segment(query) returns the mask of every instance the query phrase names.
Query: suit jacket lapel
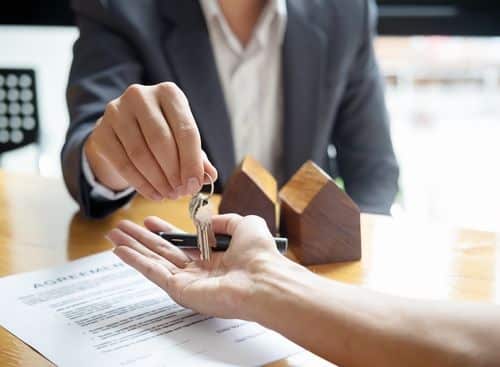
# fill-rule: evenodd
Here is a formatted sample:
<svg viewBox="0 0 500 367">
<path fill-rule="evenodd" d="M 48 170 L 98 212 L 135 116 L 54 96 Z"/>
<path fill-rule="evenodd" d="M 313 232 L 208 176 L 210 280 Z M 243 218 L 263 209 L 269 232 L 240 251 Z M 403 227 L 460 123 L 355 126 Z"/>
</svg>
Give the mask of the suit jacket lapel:
<svg viewBox="0 0 500 367">
<path fill-rule="evenodd" d="M 283 48 L 283 80 L 284 102 L 284 138 L 285 172 L 287 178 L 292 176 L 295 171 L 307 160 L 312 158 L 315 154 L 314 149 L 317 134 L 321 133 L 318 129 L 320 107 L 322 96 L 326 49 L 326 37 L 322 31 L 314 25 L 314 20 L 308 18 L 307 9 L 306 9 L 308 1 L 298 0 L 287 0 L 287 7 L 288 19 Z"/>
<path fill-rule="evenodd" d="M 161 0 L 162 6 L 165 15 L 175 23 L 173 29 L 165 40 L 165 47 L 166 57 L 181 88 L 187 96 L 202 136 L 202 142 L 214 165 L 218 168 L 221 182 L 226 182 L 235 166 L 235 157 L 229 115 L 222 90 L 207 28 L 199 3 L 193 0 L 173 1 Z"/>
</svg>

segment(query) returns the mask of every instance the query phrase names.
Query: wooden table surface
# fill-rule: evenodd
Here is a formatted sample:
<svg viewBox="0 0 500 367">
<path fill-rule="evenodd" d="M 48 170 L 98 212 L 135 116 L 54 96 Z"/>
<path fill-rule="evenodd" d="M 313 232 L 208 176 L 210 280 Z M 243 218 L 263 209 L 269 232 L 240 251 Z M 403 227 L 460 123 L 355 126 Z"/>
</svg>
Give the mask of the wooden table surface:
<svg viewBox="0 0 500 367">
<path fill-rule="evenodd" d="M 495 280 L 500 278 L 500 234 L 419 223 L 376 216 L 362 215 L 363 260 L 359 262 L 310 267 L 313 271 L 330 278 L 393 294 L 415 298 L 427 298 L 447 300 L 468 300 L 499 303 L 500 295 L 499 283 Z M 41 269 L 110 249 L 111 245 L 103 237 L 119 220 L 126 218 L 140 223 L 147 215 L 157 215 L 188 231 L 194 230 L 187 215 L 187 201 L 153 203 L 137 198 L 127 207 L 108 218 L 98 221 L 85 220 L 77 212 L 77 206 L 70 198 L 60 180 L 5 173 L 0 171 L 0 277 L 17 273 Z M 50 362 L 5 330 L 0 327 L 0 366 L 49 366 Z M 272 367 L 299 366 L 322 366 L 326 363 L 308 353 L 304 353 L 273 364 Z"/>
</svg>

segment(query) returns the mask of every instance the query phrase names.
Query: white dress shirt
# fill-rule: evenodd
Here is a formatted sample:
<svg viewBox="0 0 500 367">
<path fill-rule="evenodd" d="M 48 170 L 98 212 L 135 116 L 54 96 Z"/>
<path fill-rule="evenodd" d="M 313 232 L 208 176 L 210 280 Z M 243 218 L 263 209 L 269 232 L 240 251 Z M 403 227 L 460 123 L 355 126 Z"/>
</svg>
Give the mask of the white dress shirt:
<svg viewBox="0 0 500 367">
<path fill-rule="evenodd" d="M 220 8 L 218 0 L 199 0 L 206 21 L 219 76 L 230 118 L 236 162 L 240 162 L 246 155 L 250 155 L 258 161 L 278 179 L 282 178 L 283 145 L 282 141 L 283 117 L 282 62 L 282 47 L 287 19 L 286 0 L 269 0 L 259 19 L 248 44 L 244 47 L 230 28 Z M 84 153 L 82 159 L 84 175 L 93 189 L 91 195 L 109 200 L 117 200 L 131 193 L 132 188 L 116 193 L 96 181 Z"/>
</svg>

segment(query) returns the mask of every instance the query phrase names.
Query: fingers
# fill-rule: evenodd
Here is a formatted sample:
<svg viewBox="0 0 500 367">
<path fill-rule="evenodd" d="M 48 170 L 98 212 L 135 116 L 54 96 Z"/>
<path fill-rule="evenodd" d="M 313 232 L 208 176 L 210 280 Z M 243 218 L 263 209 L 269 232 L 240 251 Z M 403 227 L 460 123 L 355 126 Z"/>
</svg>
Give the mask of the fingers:
<svg viewBox="0 0 500 367">
<path fill-rule="evenodd" d="M 160 265 L 160 263 L 146 256 L 145 256 L 131 248 L 126 246 L 117 246 L 114 251 L 115 254 L 126 263 L 134 268 L 144 275 L 148 279 L 164 290 L 168 290 L 169 282 L 172 277 L 172 273 L 164 266 Z"/>
<path fill-rule="evenodd" d="M 186 233 L 182 230 L 181 230 L 167 222 L 155 216 L 150 216 L 152 217 L 148 217 L 144 220 L 144 224 L 147 229 L 153 232 L 178 233 Z M 186 256 L 192 261 L 198 259 L 199 259 L 199 249 L 184 249 L 183 251 Z"/>
<path fill-rule="evenodd" d="M 152 200 L 161 200 L 162 196 L 149 182 L 135 166 L 129 157 L 120 141 L 110 126 L 106 124 L 101 124 L 96 127 L 93 142 L 96 147 L 98 154 L 112 165 L 122 178 L 128 182 L 133 187 L 143 196 Z"/>
<path fill-rule="evenodd" d="M 178 233 L 183 233 L 185 232 L 181 230 L 167 222 L 158 217 L 154 216 L 150 216 L 150 217 L 145 218 L 144 223 L 147 229 L 148 229 L 153 232 Z"/>
<path fill-rule="evenodd" d="M 211 181 L 215 182 L 218 178 L 218 173 L 216 169 L 209 160 L 205 152 L 203 151 L 202 150 L 203 161 L 203 165 L 204 173 L 204 180 L 203 185 L 207 185 L 211 183 Z M 206 176 L 208 175 L 211 179 L 211 180 Z"/>
<path fill-rule="evenodd" d="M 175 139 L 179 157 L 180 175 L 183 189 L 185 194 L 193 194 L 199 191 L 203 182 L 203 163 L 201 149 L 201 139 L 194 118 L 192 114 L 186 97 L 180 89 L 173 83 L 162 83 L 159 87 L 159 99 L 162 110 Z"/>
<path fill-rule="evenodd" d="M 161 169 L 176 197 L 182 195 L 182 183 L 180 175 L 179 158 L 175 139 L 158 103 L 156 95 L 154 98 L 142 98 L 135 101 L 134 105 L 135 115 L 139 123 L 140 129 L 145 140 L 145 142 Z"/>
<path fill-rule="evenodd" d="M 132 114 L 123 113 L 120 119 L 113 119 L 111 123 L 114 131 L 124 148 L 129 159 L 146 180 L 164 197 L 174 198 L 174 191 L 158 162 L 148 147 L 137 121 Z"/>
<path fill-rule="evenodd" d="M 242 216 L 235 214 L 225 214 L 223 215 L 214 216 L 212 220 L 212 227 L 215 233 L 222 234 L 233 235 L 239 223 L 243 220 Z"/>
<path fill-rule="evenodd" d="M 167 260 L 180 268 L 184 268 L 191 259 L 180 249 L 171 244 L 152 232 L 132 222 L 126 220 L 120 222 L 118 225 L 118 229 L 120 230 L 138 243 L 142 244 L 142 247 L 153 253 L 155 255 Z"/>
<path fill-rule="evenodd" d="M 106 237 L 111 241 L 117 246 L 125 246 L 129 247 L 133 249 L 137 252 L 149 258 L 157 260 L 161 260 L 160 256 L 147 248 L 126 233 L 119 229 L 114 229 L 108 233 Z"/>
<path fill-rule="evenodd" d="M 201 148 L 201 138 L 187 99 L 183 92 L 173 83 L 168 82 L 152 86 L 131 85 L 119 98 L 109 103 L 103 116 L 88 139 L 92 144 L 87 144 L 86 147 L 96 147 L 96 154 L 87 155 L 92 168 L 99 167 L 96 176 L 98 180 L 111 188 L 129 185 L 133 187 L 141 194 L 149 199 L 158 200 L 165 198 L 175 199 L 182 195 L 193 194 L 199 191 L 204 181 L 205 171 L 213 180 L 217 180 L 217 171 Z M 107 162 L 107 168 L 102 162 Z"/>
</svg>

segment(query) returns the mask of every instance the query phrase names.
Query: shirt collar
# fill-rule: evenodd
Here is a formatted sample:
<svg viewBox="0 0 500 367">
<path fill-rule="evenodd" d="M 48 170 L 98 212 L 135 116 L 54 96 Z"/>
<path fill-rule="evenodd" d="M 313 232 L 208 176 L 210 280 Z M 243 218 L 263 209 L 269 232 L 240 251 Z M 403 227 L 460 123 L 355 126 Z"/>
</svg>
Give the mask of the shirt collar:
<svg viewBox="0 0 500 367">
<path fill-rule="evenodd" d="M 272 31 L 276 31 L 278 38 L 278 44 L 282 43 L 287 18 L 286 1 L 284 0 L 269 0 L 256 26 L 256 31 L 255 35 L 259 43 L 264 46 L 269 39 Z M 277 25 L 273 25 L 275 21 Z"/>
<path fill-rule="evenodd" d="M 199 0 L 202 10 L 207 21 L 211 21 L 214 17 L 217 17 L 222 16 L 218 1 L 216 0 Z"/>
<path fill-rule="evenodd" d="M 264 45 L 268 42 L 271 35 L 275 31 L 278 38 L 278 42 L 281 46 L 283 40 L 286 27 L 287 17 L 287 13 L 286 0 L 269 0 L 261 15 L 255 28 L 255 33 L 254 35 L 260 45 Z M 233 39 L 234 37 L 220 8 L 218 0 L 199 0 L 203 12 L 207 23 L 218 20 L 225 32 L 230 32 Z"/>
</svg>

